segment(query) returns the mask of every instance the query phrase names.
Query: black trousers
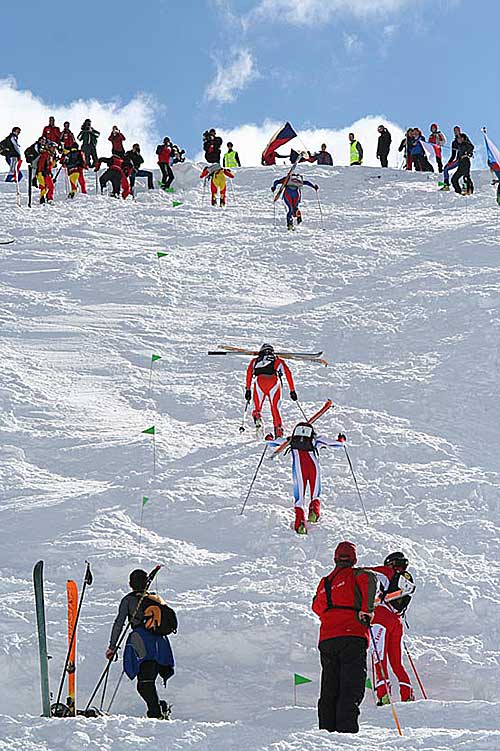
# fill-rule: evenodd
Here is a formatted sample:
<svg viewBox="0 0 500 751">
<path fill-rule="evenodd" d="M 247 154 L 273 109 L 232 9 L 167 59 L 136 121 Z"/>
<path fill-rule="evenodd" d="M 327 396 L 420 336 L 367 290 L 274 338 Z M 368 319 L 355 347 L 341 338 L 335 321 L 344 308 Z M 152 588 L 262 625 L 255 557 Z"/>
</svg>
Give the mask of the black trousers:
<svg viewBox="0 0 500 751">
<path fill-rule="evenodd" d="M 118 170 L 109 168 L 100 176 L 99 180 L 102 193 L 109 180 L 112 184 L 113 190 L 113 195 L 116 196 L 120 194 L 121 180 L 121 176 Z"/>
<path fill-rule="evenodd" d="M 462 176 L 465 182 L 467 191 L 471 192 L 475 189 L 470 175 L 471 163 L 469 157 L 462 157 L 456 170 L 451 180 L 454 190 L 458 193 L 462 193 L 459 181 Z"/>
<path fill-rule="evenodd" d="M 319 728 L 330 732 L 355 733 L 359 731 L 358 719 L 360 711 L 359 707 L 364 697 L 367 668 L 366 670 L 367 640 L 361 637 L 345 636 L 322 640 L 319 645 L 322 669 L 320 698 L 318 704 Z"/>
<path fill-rule="evenodd" d="M 156 688 L 156 680 L 159 674 L 160 666 L 154 661 L 147 660 L 141 664 L 137 678 L 137 690 L 139 694 L 147 704 L 147 716 L 151 718 L 161 718 L 161 711 L 158 695 Z"/>
<path fill-rule="evenodd" d="M 98 159 L 95 145 L 90 145 L 86 146 L 82 146 L 85 157 L 87 167 L 91 168 L 94 167 Z"/>
<path fill-rule="evenodd" d="M 388 167 L 388 152 L 384 154 L 381 153 L 380 156 L 381 167 L 386 168 Z"/>
<path fill-rule="evenodd" d="M 162 173 L 162 178 L 161 183 L 164 188 L 169 188 L 174 179 L 174 175 L 172 170 L 169 164 L 163 163 L 159 163 L 160 169 Z"/>
</svg>

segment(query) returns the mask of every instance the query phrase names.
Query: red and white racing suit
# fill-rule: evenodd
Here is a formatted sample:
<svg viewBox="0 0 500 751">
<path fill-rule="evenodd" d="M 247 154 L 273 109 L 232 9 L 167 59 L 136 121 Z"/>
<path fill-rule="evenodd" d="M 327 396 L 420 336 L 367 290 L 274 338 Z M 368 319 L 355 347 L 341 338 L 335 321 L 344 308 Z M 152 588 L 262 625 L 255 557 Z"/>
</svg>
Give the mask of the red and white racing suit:
<svg viewBox="0 0 500 751">
<path fill-rule="evenodd" d="M 281 379 L 284 374 L 290 390 L 294 392 L 295 388 L 292 374 L 288 366 L 283 359 L 276 357 L 274 361 L 274 374 L 268 375 L 261 374 L 255 377 L 253 394 L 254 406 L 252 414 L 254 419 L 260 419 L 264 401 L 268 398 L 270 405 L 274 428 L 282 428 L 282 420 L 280 412 L 281 392 Z M 259 358 L 256 357 L 251 360 L 247 369 L 246 378 L 246 389 L 250 389 L 254 373 L 254 366 Z"/>
</svg>

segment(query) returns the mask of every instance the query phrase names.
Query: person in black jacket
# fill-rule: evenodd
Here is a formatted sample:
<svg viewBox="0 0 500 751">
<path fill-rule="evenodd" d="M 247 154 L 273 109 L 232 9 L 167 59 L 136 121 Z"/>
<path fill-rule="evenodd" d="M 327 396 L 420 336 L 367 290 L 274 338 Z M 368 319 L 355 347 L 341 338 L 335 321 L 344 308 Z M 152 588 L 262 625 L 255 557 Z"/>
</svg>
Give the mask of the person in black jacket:
<svg viewBox="0 0 500 751">
<path fill-rule="evenodd" d="M 209 163 L 220 163 L 221 158 L 222 138 L 216 135 L 216 130 L 213 128 L 203 134 L 203 147 L 206 161 Z"/>
<path fill-rule="evenodd" d="M 472 152 L 474 148 L 471 143 L 470 140 L 466 134 L 461 132 L 460 126 L 454 126 L 454 139 L 451 145 L 451 152 L 450 157 L 443 170 L 443 174 L 444 184 L 441 190 L 446 191 L 450 190 L 449 184 L 450 180 L 449 175 L 450 171 L 456 169 L 459 165 L 459 156 L 458 152 L 459 146 L 458 137 L 461 136 L 472 146 Z"/>
<path fill-rule="evenodd" d="M 141 169 L 141 165 L 145 162 L 140 152 L 140 145 L 136 143 L 132 145 L 132 149 L 125 153 L 125 157 L 132 165 L 132 169 L 129 178 L 130 186 L 133 192 L 134 189 L 136 177 L 146 177 L 147 179 L 149 190 L 154 189 L 153 176 L 152 171 Z"/>
<path fill-rule="evenodd" d="M 381 165 L 384 169 L 388 167 L 388 157 L 390 149 L 391 143 L 392 138 L 390 133 L 386 127 L 381 124 L 378 128 L 379 137 L 378 140 L 377 154 L 376 155 L 378 159 L 380 159 Z"/>
<path fill-rule="evenodd" d="M 132 591 L 121 599 L 118 613 L 112 628 L 109 644 L 105 654 L 108 660 L 114 659 L 118 642 L 127 619 L 133 631 L 127 641 L 124 657 L 124 670 L 131 678 L 127 665 L 127 650 L 131 648 L 136 652 L 136 660 L 139 664 L 136 669 L 137 691 L 147 706 L 147 714 L 148 718 L 168 719 L 171 710 L 167 702 L 159 699 L 155 683 L 158 676 L 161 676 L 165 683 L 174 673 L 174 662 L 172 652 L 167 637 L 148 632 L 146 608 L 146 604 L 152 600 L 159 604 L 164 604 L 160 597 L 146 591 L 148 580 L 148 573 L 140 568 L 130 572 L 129 585 Z"/>
<path fill-rule="evenodd" d="M 472 195 L 474 189 L 474 185 L 470 175 L 471 165 L 471 159 L 473 155 L 474 147 L 468 138 L 465 133 L 459 133 L 456 137 L 457 146 L 456 153 L 458 162 L 458 166 L 451 180 L 454 189 L 458 194 Z M 464 178 L 465 187 L 463 192 L 459 182 L 462 177 Z"/>
<path fill-rule="evenodd" d="M 86 119 L 82 125 L 81 130 L 77 138 L 82 142 L 82 148 L 88 168 L 93 168 L 98 160 L 96 149 L 97 142 L 100 132 L 96 130 L 92 127 L 90 119 Z"/>
</svg>

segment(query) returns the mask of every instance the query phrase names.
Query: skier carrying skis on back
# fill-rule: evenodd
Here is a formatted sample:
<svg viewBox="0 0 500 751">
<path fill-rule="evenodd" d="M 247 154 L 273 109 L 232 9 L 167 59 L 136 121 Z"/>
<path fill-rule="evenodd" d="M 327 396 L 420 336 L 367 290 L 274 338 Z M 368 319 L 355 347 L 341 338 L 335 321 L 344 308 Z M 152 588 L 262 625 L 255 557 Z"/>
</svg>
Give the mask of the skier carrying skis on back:
<svg viewBox="0 0 500 751">
<path fill-rule="evenodd" d="M 402 702 L 409 702 L 415 700 L 410 678 L 402 663 L 402 650 L 403 628 L 402 619 L 410 603 L 415 587 L 411 574 L 407 571 L 408 561 L 403 552 L 395 552 L 390 554 L 385 558 L 383 566 L 368 568 L 377 574 L 381 591 L 380 602 L 375 609 L 372 627 L 373 636 L 382 665 L 375 662 L 377 705 L 381 706 L 389 703 L 390 699 L 387 693 L 387 686 L 384 676 L 388 676 L 387 659 L 399 683 L 400 698 Z M 372 656 L 376 660 L 376 652 L 371 646 Z M 393 598 L 398 591 L 401 596 Z"/>
<path fill-rule="evenodd" d="M 284 374 L 290 390 L 290 399 L 294 402 L 298 399 L 291 370 L 283 359 L 277 356 L 272 345 L 268 344 L 263 344 L 260 349 L 259 354 L 250 361 L 246 374 L 246 382 L 245 399 L 249 403 L 252 397 L 251 380 L 255 378 L 253 392 L 254 407 L 252 414 L 256 428 L 260 429 L 262 425 L 262 407 L 266 398 L 269 400 L 274 428 L 274 437 L 279 438 L 283 436 L 283 428 L 280 410 L 282 379 Z M 267 440 L 273 436 L 266 436 Z"/>
<path fill-rule="evenodd" d="M 274 192 L 279 184 L 283 186 L 283 200 L 287 208 L 287 213 L 286 217 L 288 230 L 294 230 L 293 220 L 294 216 L 297 220 L 297 224 L 302 223 L 302 216 L 299 207 L 301 199 L 301 189 L 305 186 L 311 187 L 318 192 L 319 186 L 303 178 L 300 174 L 295 173 L 289 174 L 274 181 L 270 191 Z"/>
<path fill-rule="evenodd" d="M 307 422 L 300 422 L 295 426 L 292 435 L 289 439 L 283 438 L 270 441 L 270 445 L 279 446 L 286 441 L 290 442 L 290 451 L 292 455 L 292 472 L 294 492 L 294 504 L 295 514 L 294 529 L 299 534 L 307 534 L 307 530 L 305 514 L 305 500 L 308 485 L 311 499 L 309 505 L 307 522 L 316 523 L 320 517 L 320 505 L 321 484 L 319 458 L 319 448 L 323 446 L 342 447 L 346 440 L 345 434 L 340 433 L 337 439 L 330 439 L 321 435 L 317 435 L 312 424 Z"/>
<path fill-rule="evenodd" d="M 174 660 L 167 634 L 175 632 L 177 628 L 177 619 L 173 610 L 167 606 L 159 596 L 146 591 L 148 580 L 148 573 L 140 568 L 130 573 L 129 584 L 131 591 L 120 602 L 119 611 L 112 628 L 109 645 L 105 655 L 107 660 L 113 660 L 116 654 L 116 647 L 127 618 L 132 629 L 126 643 L 123 657 L 124 671 L 131 680 L 137 677 L 137 691 L 147 705 L 147 717 L 159 719 L 169 719 L 171 709 L 165 700 L 159 700 L 155 683 L 159 674 L 165 683 L 174 673 Z"/>
</svg>

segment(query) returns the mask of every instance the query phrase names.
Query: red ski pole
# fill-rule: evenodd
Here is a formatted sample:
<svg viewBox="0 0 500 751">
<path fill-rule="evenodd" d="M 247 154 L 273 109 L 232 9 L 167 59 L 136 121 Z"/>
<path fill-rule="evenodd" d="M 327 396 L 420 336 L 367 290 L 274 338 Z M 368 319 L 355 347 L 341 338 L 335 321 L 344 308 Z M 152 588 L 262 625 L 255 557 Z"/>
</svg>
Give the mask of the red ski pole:
<svg viewBox="0 0 500 751">
<path fill-rule="evenodd" d="M 424 699 L 428 699 L 427 695 L 424 688 L 423 684 L 420 678 L 413 660 L 405 642 L 402 642 L 408 659 L 414 674 L 419 686 L 421 692 Z"/>
</svg>

